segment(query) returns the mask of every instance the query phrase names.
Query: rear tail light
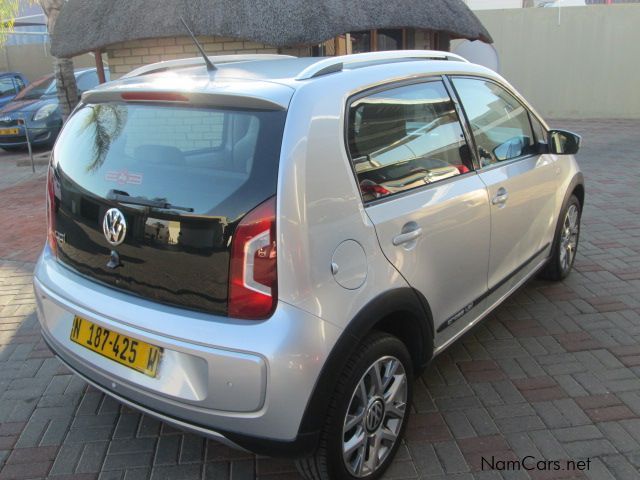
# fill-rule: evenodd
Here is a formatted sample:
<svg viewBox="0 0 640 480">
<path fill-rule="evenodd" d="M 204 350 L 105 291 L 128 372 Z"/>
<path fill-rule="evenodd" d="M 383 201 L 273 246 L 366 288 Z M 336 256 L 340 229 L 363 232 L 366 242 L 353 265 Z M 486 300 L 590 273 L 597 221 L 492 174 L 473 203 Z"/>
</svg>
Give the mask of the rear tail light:
<svg viewBox="0 0 640 480">
<path fill-rule="evenodd" d="M 57 208 L 56 199 L 55 176 L 53 168 L 50 166 L 48 170 L 47 181 L 47 241 L 53 253 L 57 256 L 56 222 L 56 214 Z"/>
<path fill-rule="evenodd" d="M 256 320 L 268 318 L 273 311 L 277 302 L 277 260 L 275 215 L 276 211 L 276 199 L 272 197 L 247 214 L 237 226 L 232 240 L 229 283 L 229 293 L 228 312 L 230 317 Z"/>
<path fill-rule="evenodd" d="M 391 192 L 382 186 L 373 182 L 373 181 L 364 179 L 360 184 L 361 193 L 370 195 L 377 199 L 390 194 Z"/>
</svg>

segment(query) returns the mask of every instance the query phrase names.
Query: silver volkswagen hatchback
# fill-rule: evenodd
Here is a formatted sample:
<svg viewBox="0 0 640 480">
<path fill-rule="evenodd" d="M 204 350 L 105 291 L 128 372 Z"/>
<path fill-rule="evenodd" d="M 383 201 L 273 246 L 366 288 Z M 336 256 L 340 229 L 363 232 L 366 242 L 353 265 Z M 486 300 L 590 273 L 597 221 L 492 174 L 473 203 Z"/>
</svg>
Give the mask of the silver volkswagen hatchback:
<svg viewBox="0 0 640 480">
<path fill-rule="evenodd" d="M 198 59 L 164 62 L 139 69 L 118 81 L 86 93 L 65 127 L 53 151 L 48 178 L 48 241 L 36 267 L 34 282 L 44 339 L 61 360 L 81 377 L 121 402 L 174 425 L 259 454 L 296 457 L 301 473 L 309 479 L 379 478 L 392 460 L 408 421 L 415 375 L 536 273 L 555 281 L 568 276 L 575 258 L 584 194 L 583 177 L 574 158 L 581 138 L 567 131 L 551 130 L 529 104 L 498 74 L 445 52 L 401 51 L 322 59 L 275 56 L 235 56 L 211 58 L 215 68 Z"/>
</svg>

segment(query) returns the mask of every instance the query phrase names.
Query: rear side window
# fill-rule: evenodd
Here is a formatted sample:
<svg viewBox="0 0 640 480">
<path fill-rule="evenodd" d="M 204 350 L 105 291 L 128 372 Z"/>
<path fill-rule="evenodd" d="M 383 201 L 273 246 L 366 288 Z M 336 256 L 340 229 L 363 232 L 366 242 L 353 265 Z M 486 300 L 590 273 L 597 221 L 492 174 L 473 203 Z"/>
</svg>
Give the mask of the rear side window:
<svg viewBox="0 0 640 480">
<path fill-rule="evenodd" d="M 224 217 L 224 221 L 231 222 L 276 193 L 278 162 L 286 112 L 233 110 L 117 103 L 88 105 L 83 107 L 70 118 L 56 146 L 55 157 L 65 172 L 68 179 L 96 195 L 107 198 L 114 193 L 153 200 L 161 199 L 189 213 Z"/>
<path fill-rule="evenodd" d="M 370 201 L 430 184 L 469 172 L 472 166 L 464 136 L 454 104 L 441 81 L 433 81 L 389 89 L 354 101 L 350 106 L 348 121 L 348 141 L 349 151 L 364 200 Z"/>
<path fill-rule="evenodd" d="M 16 88 L 13 79 L 10 77 L 0 78 L 0 97 L 6 97 L 4 96 L 14 95 L 16 92 Z"/>
<path fill-rule="evenodd" d="M 479 79 L 461 78 L 453 78 L 453 83 L 460 98 L 472 130 L 477 147 L 480 160 L 483 167 L 535 153 L 536 149 L 528 112 L 522 104 L 503 88 L 492 82 Z"/>
</svg>

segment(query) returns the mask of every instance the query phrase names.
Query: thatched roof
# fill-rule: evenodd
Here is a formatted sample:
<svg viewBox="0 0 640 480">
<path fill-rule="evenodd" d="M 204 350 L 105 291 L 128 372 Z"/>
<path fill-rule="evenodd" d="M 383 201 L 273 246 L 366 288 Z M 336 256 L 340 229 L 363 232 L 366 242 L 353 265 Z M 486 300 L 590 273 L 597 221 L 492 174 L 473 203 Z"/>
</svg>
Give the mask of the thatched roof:
<svg viewBox="0 0 640 480">
<path fill-rule="evenodd" d="M 151 38 L 185 36 L 185 31 L 178 18 L 182 15 L 197 35 L 229 37 L 253 41 L 277 47 L 317 44 L 342 33 L 378 28 L 417 28 L 446 32 L 457 38 L 480 39 L 491 42 L 491 36 L 462 0 L 69 0 L 59 16 L 52 40 L 52 54 L 61 57 L 73 56 L 124 41 Z"/>
</svg>

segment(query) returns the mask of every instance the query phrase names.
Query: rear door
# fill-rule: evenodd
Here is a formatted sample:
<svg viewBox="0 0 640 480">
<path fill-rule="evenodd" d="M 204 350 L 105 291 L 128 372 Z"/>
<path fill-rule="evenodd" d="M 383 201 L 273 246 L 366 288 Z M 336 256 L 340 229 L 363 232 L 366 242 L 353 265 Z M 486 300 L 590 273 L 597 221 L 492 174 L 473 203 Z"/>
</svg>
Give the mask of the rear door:
<svg viewBox="0 0 640 480">
<path fill-rule="evenodd" d="M 65 265 L 98 282 L 159 302 L 212 313 L 226 314 L 228 310 L 228 285 L 231 238 L 239 221 L 250 211 L 276 193 L 279 156 L 286 111 L 206 107 L 192 104 L 121 101 L 83 105 L 68 121 L 55 147 L 53 164 L 56 192 L 54 220 L 58 257 Z M 119 224 L 125 227 L 120 237 L 109 234 L 111 227 Z"/>
<path fill-rule="evenodd" d="M 380 244 L 385 255 L 411 285 L 425 296 L 431 307 L 436 329 L 442 329 L 470 308 L 474 301 L 485 293 L 489 250 L 490 224 L 488 199 L 485 186 L 474 171 L 465 137 L 455 106 L 440 77 L 431 80 L 390 87 L 355 98 L 350 104 L 348 126 L 348 140 L 350 153 L 368 215 L 375 226 Z"/>
<path fill-rule="evenodd" d="M 491 204 L 491 248 L 488 284 L 490 289 L 496 287 L 513 273 L 531 261 L 549 246 L 554 226 L 555 204 L 555 194 L 558 184 L 556 159 L 550 155 L 540 154 L 539 141 L 534 134 L 528 109 L 503 87 L 488 79 L 461 77 L 453 77 L 452 82 L 459 97 L 472 131 L 481 165 L 480 177 L 487 187 Z"/>
</svg>

